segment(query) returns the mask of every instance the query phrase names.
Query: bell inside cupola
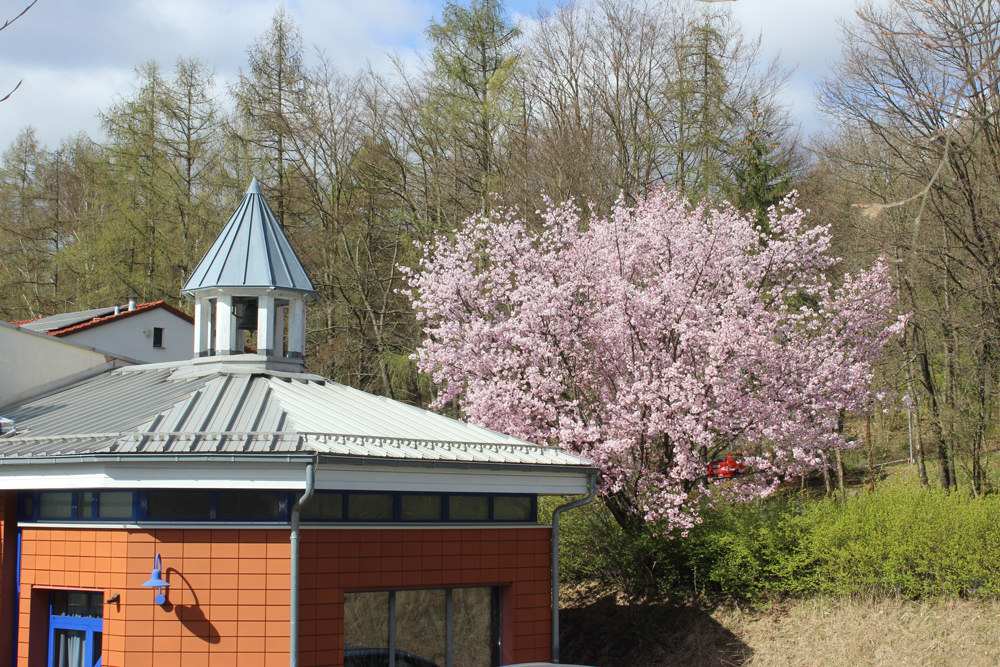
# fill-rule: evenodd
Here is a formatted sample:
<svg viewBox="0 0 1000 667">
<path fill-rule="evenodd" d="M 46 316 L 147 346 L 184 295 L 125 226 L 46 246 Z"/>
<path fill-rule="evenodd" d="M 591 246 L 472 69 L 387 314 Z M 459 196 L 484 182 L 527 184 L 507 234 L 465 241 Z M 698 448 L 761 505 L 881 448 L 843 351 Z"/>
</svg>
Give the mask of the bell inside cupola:
<svg viewBox="0 0 1000 667">
<path fill-rule="evenodd" d="M 255 297 L 234 297 L 233 304 L 237 330 L 249 332 L 256 332 L 258 324 L 258 299 Z"/>
</svg>

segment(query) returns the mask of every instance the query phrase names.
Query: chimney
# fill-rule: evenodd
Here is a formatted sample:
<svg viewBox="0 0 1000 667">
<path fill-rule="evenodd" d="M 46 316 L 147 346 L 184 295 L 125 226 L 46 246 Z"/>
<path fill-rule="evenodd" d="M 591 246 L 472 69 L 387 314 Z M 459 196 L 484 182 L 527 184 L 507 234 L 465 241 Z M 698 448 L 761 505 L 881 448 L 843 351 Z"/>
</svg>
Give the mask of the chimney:
<svg viewBox="0 0 1000 667">
<path fill-rule="evenodd" d="M 128 296 L 128 311 L 135 311 L 137 304 L 137 296 Z"/>
</svg>

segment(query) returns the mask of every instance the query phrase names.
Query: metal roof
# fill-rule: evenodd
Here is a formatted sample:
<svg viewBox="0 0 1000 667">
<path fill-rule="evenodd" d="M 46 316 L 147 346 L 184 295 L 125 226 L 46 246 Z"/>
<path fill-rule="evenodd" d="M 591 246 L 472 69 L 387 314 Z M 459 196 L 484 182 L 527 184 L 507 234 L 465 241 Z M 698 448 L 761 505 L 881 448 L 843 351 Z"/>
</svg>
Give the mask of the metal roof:
<svg viewBox="0 0 1000 667">
<path fill-rule="evenodd" d="M 58 314 L 18 323 L 13 323 L 25 329 L 40 332 L 47 332 L 54 331 L 115 313 L 115 306 L 108 307 Z"/>
<path fill-rule="evenodd" d="M 4 411 L 16 423 L 16 435 L 0 438 L 0 461 L 91 455 L 265 455 L 314 454 L 384 460 L 568 466 L 587 471 L 591 462 L 553 447 L 537 445 L 380 396 L 376 396 L 306 373 L 281 373 L 235 364 L 200 365 L 194 362 L 127 367 L 116 370 Z"/>
<path fill-rule="evenodd" d="M 255 178 L 237 209 L 194 271 L 182 290 L 187 295 L 200 290 L 223 287 L 280 288 L 315 294 L 315 289 L 267 203 Z"/>
</svg>

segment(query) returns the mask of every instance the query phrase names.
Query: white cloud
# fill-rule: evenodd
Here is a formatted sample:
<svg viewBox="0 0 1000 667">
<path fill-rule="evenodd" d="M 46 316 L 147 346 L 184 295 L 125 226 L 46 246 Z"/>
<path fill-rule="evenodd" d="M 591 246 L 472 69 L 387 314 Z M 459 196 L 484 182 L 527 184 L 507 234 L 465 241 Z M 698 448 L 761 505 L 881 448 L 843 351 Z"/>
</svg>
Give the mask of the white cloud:
<svg viewBox="0 0 1000 667">
<path fill-rule="evenodd" d="M 816 106 L 816 87 L 822 79 L 830 73 L 840 54 L 840 21 L 854 21 L 856 1 L 852 0 L 739 0 L 730 5 L 733 16 L 743 26 L 746 37 L 761 35 L 762 52 L 769 58 L 779 54 L 784 65 L 795 69 L 789 82 L 784 99 L 792 108 L 792 113 L 801 122 L 805 138 L 822 129 L 823 119 Z M 876 0 L 875 5 L 887 5 L 890 0 Z"/>
<path fill-rule="evenodd" d="M 23 77 L 23 87 L 0 108 L 0 149 L 8 143 L 22 126 L 34 124 L 44 142 L 51 146 L 82 129 L 95 136 L 100 130 L 95 115 L 118 95 L 127 94 L 135 65 L 155 59 L 169 69 L 179 56 L 196 57 L 216 70 L 219 83 L 234 81 L 250 44 L 266 31 L 279 2 L 270 0 L 48 0 L 33 7 L 21 20 L 0 34 L 0 90 Z M 376 69 L 389 69 L 389 53 L 397 52 L 411 65 L 416 62 L 415 51 L 425 47 L 424 31 L 432 18 L 439 15 L 444 0 L 290 0 L 285 7 L 300 27 L 310 60 L 319 48 L 343 72 L 354 72 L 371 62 Z M 765 53 L 781 53 L 786 64 L 799 66 L 786 97 L 809 133 L 817 128 L 818 119 L 811 96 L 814 83 L 827 72 L 839 53 L 836 19 L 853 14 L 853 0 L 742 0 L 727 4 L 750 36 L 762 31 Z M 538 8 L 555 8 L 557 0 L 508 0 L 510 15 L 528 29 Z"/>
</svg>

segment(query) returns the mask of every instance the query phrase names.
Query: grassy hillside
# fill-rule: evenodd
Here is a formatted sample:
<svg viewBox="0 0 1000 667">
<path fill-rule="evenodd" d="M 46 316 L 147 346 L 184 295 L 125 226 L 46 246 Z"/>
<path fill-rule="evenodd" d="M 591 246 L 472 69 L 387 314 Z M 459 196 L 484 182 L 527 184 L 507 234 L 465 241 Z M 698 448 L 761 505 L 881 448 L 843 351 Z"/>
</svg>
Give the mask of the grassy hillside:
<svg viewBox="0 0 1000 667">
<path fill-rule="evenodd" d="M 713 608 L 652 602 L 633 602 L 579 585 L 565 593 L 561 618 L 562 661 L 604 667 L 784 667 L 795 666 L 860 667 L 924 667 L 994 667 L 1000 663 L 1000 602 L 953 599 L 918 602 L 899 599 L 821 598 L 793 601 L 749 611 L 733 605 Z"/>
</svg>

